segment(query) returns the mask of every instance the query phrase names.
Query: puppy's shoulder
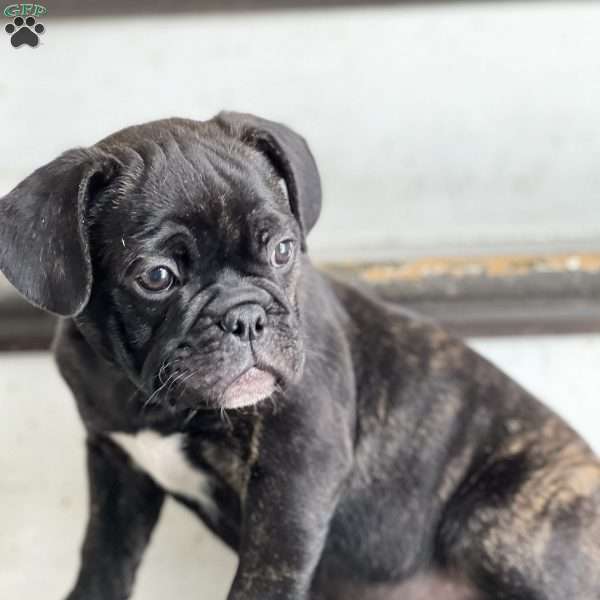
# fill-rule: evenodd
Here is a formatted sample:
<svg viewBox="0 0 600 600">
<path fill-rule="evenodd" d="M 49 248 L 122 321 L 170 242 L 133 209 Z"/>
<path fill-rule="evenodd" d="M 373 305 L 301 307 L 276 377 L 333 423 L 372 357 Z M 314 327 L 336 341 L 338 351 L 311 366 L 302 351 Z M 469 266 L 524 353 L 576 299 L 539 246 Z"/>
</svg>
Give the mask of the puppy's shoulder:
<svg viewBox="0 0 600 600">
<path fill-rule="evenodd" d="M 431 355 L 437 355 L 446 353 L 459 354 L 464 351 L 468 354 L 472 352 L 464 341 L 449 332 L 429 318 L 399 303 L 391 302 L 378 294 L 377 290 L 359 281 L 342 281 L 335 277 L 328 277 L 327 280 L 336 297 L 343 307 L 351 326 L 345 327 L 349 334 L 356 333 L 361 345 L 376 343 L 402 351 L 403 355 L 416 353 Z"/>
</svg>

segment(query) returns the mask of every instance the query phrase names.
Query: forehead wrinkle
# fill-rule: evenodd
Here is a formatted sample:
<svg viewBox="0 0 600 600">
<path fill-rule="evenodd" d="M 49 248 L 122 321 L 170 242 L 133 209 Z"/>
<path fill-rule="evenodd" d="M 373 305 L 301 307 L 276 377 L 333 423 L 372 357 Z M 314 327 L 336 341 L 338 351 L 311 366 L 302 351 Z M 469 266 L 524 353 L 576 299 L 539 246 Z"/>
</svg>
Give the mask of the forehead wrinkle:
<svg viewBox="0 0 600 600">
<path fill-rule="evenodd" d="M 249 211 L 257 200 L 262 199 L 267 203 L 271 198 L 273 191 L 265 179 L 264 174 L 257 169 L 251 164 L 238 162 L 234 164 L 232 170 L 231 165 L 223 166 L 219 165 L 215 168 L 220 169 L 223 180 L 228 181 L 228 193 L 220 198 L 220 204 L 223 209 L 227 201 L 228 206 L 232 208 L 232 203 L 237 202 L 236 209 L 242 214 L 247 215 Z"/>
<path fill-rule="evenodd" d="M 148 149 L 149 143 L 143 143 L 135 146 L 131 145 L 114 152 L 115 157 L 124 164 L 126 168 L 122 169 L 117 175 L 114 181 L 110 186 L 107 194 L 113 207 L 116 208 L 127 198 L 141 189 L 148 183 L 148 177 L 150 173 L 148 166 L 150 162 Z M 147 142 L 147 140 L 142 140 L 142 142 Z"/>
<path fill-rule="evenodd" d="M 165 144 L 168 150 L 169 156 L 166 167 L 169 172 L 177 179 L 178 187 L 182 194 L 188 202 L 193 202 L 189 192 L 190 183 L 206 191 L 207 191 L 207 186 L 203 176 L 202 170 L 193 165 L 189 158 L 176 137 L 172 135 Z M 179 160 L 173 160 L 170 156 L 175 154 Z"/>
<path fill-rule="evenodd" d="M 115 180 L 108 193 L 113 208 L 118 209 L 125 201 L 129 204 L 132 211 L 136 211 L 138 206 L 150 204 L 151 208 L 157 208 L 160 204 L 162 184 L 164 178 L 163 174 L 168 167 L 169 162 L 162 146 L 153 140 L 145 138 L 140 140 L 136 144 L 120 149 L 114 154 L 124 163 L 126 168 L 121 171 Z"/>
<path fill-rule="evenodd" d="M 179 146 L 181 154 L 193 175 L 198 176 L 202 184 L 203 190 L 207 196 L 222 193 L 230 189 L 231 185 L 230 180 L 222 170 L 217 167 L 218 161 L 214 160 L 214 150 L 207 144 L 200 141 L 198 145 L 193 147 L 193 159 L 184 151 L 184 147 Z M 204 152 L 197 152 L 201 148 Z"/>
<path fill-rule="evenodd" d="M 213 178 L 217 180 L 220 174 L 215 168 L 215 165 L 211 155 L 215 153 L 216 148 L 207 139 L 197 136 L 190 138 L 191 136 L 179 137 L 174 134 L 177 132 L 171 132 L 169 148 L 173 150 L 188 168 L 187 173 L 193 178 L 198 178 L 207 192 L 207 175 L 213 174 L 217 176 Z M 174 161 L 172 165 L 179 165 L 179 162 Z M 218 180 L 213 182 L 218 184 Z"/>
<path fill-rule="evenodd" d="M 150 242 L 154 242 L 159 243 L 178 234 L 189 234 L 188 228 L 170 214 L 169 214 L 164 216 L 154 223 L 149 223 L 144 227 L 135 232 L 131 236 L 132 239 L 145 243 Z"/>
<path fill-rule="evenodd" d="M 136 156 L 136 187 L 153 196 L 153 201 L 158 204 L 162 198 L 169 203 L 172 192 L 179 192 L 192 205 L 198 206 L 197 194 L 190 193 L 190 186 L 198 187 L 200 192 L 209 197 L 214 194 L 221 194 L 236 187 L 241 194 L 251 194 L 256 187 L 265 186 L 271 190 L 275 189 L 277 178 L 270 164 L 261 153 L 232 138 L 220 139 L 210 138 L 189 129 L 175 128 L 171 130 L 161 130 L 156 138 L 140 137 L 131 149 Z M 127 191 L 131 192 L 131 186 L 127 185 Z"/>
<path fill-rule="evenodd" d="M 275 223 L 270 219 L 274 226 L 283 225 L 287 212 L 288 203 L 277 186 L 279 178 L 267 159 L 260 152 L 234 141 L 220 139 L 216 140 L 197 135 L 186 135 L 182 132 L 170 132 L 155 140 L 141 139 L 132 150 L 135 168 L 133 177 L 138 183 L 133 191 L 128 185 L 128 203 L 131 208 L 125 227 L 117 227 L 121 231 L 125 230 L 125 237 L 134 235 L 140 240 L 148 236 L 165 214 L 183 218 L 191 224 L 195 216 L 203 224 L 199 231 L 217 226 L 222 230 L 223 242 L 235 243 L 235 239 L 246 235 L 257 209 L 257 200 L 269 204 L 278 214 L 281 209 L 282 220 Z"/>
<path fill-rule="evenodd" d="M 238 185 L 249 179 L 256 183 L 266 183 L 268 187 L 275 186 L 278 180 L 277 174 L 271 164 L 261 152 L 234 138 L 219 139 L 199 137 L 199 143 L 207 150 L 210 157 L 211 166 L 220 173 L 222 177 L 229 180 L 233 179 Z"/>
<path fill-rule="evenodd" d="M 184 213 L 196 212 L 200 211 L 204 213 L 210 209 L 210 198 L 228 191 L 230 186 L 228 181 L 212 168 L 210 161 L 204 156 L 196 156 L 195 165 L 176 145 L 172 145 L 169 149 L 167 158 L 145 183 L 144 188 L 137 191 L 138 201 L 157 209 L 161 208 L 165 210 L 176 209 L 181 209 L 183 203 Z"/>
<path fill-rule="evenodd" d="M 232 201 L 237 200 L 254 200 L 256 193 L 256 189 L 265 187 L 264 176 L 254 168 L 254 163 L 234 154 L 225 154 L 222 145 L 203 139 L 198 144 L 205 152 L 201 155 L 196 151 L 192 160 L 185 151 L 189 148 L 180 145 L 180 149 L 191 169 L 196 171 L 204 169 L 203 186 L 204 197 L 201 203 L 199 198 L 194 198 L 193 206 L 197 208 L 200 203 L 204 205 L 205 212 L 212 212 L 219 222 L 227 224 L 231 221 Z M 243 205 L 239 207 L 245 212 L 247 208 Z"/>
<path fill-rule="evenodd" d="M 197 142 L 222 162 L 230 165 L 235 164 L 242 168 L 246 166 L 250 162 L 251 153 L 246 145 L 237 140 L 226 140 L 204 137 L 200 137 Z"/>
</svg>

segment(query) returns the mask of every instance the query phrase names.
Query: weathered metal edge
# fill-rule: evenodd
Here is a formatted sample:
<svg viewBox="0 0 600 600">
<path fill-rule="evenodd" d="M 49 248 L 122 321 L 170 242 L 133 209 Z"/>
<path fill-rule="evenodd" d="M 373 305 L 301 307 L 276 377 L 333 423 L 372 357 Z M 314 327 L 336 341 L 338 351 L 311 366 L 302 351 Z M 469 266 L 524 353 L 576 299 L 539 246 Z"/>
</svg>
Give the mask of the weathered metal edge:
<svg viewBox="0 0 600 600">
<path fill-rule="evenodd" d="M 400 304 L 435 320 L 457 334 L 465 337 L 596 333 L 600 331 L 600 254 L 570 254 L 536 256 L 524 255 L 471 258 L 438 258 L 370 263 L 329 263 L 321 265 L 324 270 L 336 277 L 370 287 L 388 301 Z M 31 307 L 23 299 L 10 295 L 0 301 L 0 350 L 36 350 L 49 348 L 56 318 Z"/>
<path fill-rule="evenodd" d="M 446 4 L 485 3 L 491 0 L 378 0 L 371 2 L 364 0 L 181 0 L 175 4 L 158 0 L 106 0 L 102 3 L 87 3 L 70 0 L 53 0 L 48 7 L 48 18 L 67 18 L 112 17 L 140 15 L 151 15 L 193 13 L 217 13 L 250 12 L 344 8 L 360 7 L 365 5 L 376 6 L 427 4 L 431 5 Z"/>
<path fill-rule="evenodd" d="M 339 278 L 358 281 L 373 288 L 386 300 L 399 304 L 432 318 L 459 335 L 476 337 L 489 336 L 575 334 L 600 332 L 600 253 L 566 253 L 547 255 L 513 255 L 474 257 L 438 257 L 384 263 L 326 264 L 326 270 Z"/>
</svg>

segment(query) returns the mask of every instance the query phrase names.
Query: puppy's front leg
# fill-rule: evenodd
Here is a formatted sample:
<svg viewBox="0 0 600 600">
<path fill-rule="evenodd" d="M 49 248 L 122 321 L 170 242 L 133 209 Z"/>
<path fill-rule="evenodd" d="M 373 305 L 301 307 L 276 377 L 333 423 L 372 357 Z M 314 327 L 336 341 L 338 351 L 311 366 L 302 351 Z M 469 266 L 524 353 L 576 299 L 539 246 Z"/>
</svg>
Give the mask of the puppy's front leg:
<svg viewBox="0 0 600 600">
<path fill-rule="evenodd" d="M 81 554 L 81 566 L 74 590 L 68 595 L 68 600 L 125 600 L 130 595 L 137 567 L 159 516 L 165 493 L 145 474 L 132 467 L 125 455 L 109 441 L 94 438 L 88 440 L 87 451 L 90 503 L 90 514 Z"/>
<path fill-rule="evenodd" d="M 288 472 L 288 477 L 280 478 L 264 474 L 259 482 L 254 484 L 247 500 L 248 513 L 245 518 L 239 555 L 239 565 L 228 600 L 305 600 L 324 544 L 333 507 L 330 491 L 319 494 L 316 489 L 311 490 L 316 494 L 312 498 L 309 489 L 300 487 L 288 479 L 294 475 Z M 323 500 L 317 502 L 317 496 Z"/>
<path fill-rule="evenodd" d="M 249 480 L 243 505 L 243 517 L 238 570 L 227 600 L 307 600 L 314 573 L 325 543 L 331 518 L 335 510 L 342 486 L 348 472 L 351 459 L 349 439 L 344 430 L 329 429 L 328 435 L 318 435 L 325 420 L 319 422 L 291 419 L 284 426 L 270 430 L 266 424 L 257 460 Z"/>
</svg>

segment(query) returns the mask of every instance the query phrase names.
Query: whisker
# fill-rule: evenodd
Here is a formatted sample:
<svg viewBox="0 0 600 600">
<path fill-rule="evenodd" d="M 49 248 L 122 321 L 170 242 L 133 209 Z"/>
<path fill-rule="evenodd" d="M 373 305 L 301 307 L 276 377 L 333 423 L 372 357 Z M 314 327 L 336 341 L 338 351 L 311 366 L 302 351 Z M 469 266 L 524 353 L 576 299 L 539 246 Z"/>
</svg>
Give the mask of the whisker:
<svg viewBox="0 0 600 600">
<path fill-rule="evenodd" d="M 220 410 L 220 415 L 221 419 L 227 426 L 227 427 L 231 428 L 231 420 L 229 416 L 225 407 L 221 405 Z"/>
<path fill-rule="evenodd" d="M 171 392 L 173 389 L 175 385 L 175 388 L 178 384 L 178 380 L 179 381 L 187 375 L 187 371 L 182 371 L 177 374 L 170 382 L 167 390 L 167 394 Z"/>
<path fill-rule="evenodd" d="M 191 371 L 185 378 L 177 382 L 175 386 L 175 390 L 178 386 L 183 388 L 180 390 L 178 398 L 180 398 L 184 391 L 185 391 L 182 386 L 192 377 L 198 373 L 199 373 L 200 369 L 196 369 L 196 370 Z"/>
<path fill-rule="evenodd" d="M 163 382 L 161 384 L 148 398 L 144 403 L 142 407 L 142 411 L 146 410 L 147 407 L 154 403 L 155 398 L 157 398 L 160 393 L 168 386 L 172 379 L 174 377 L 178 374 L 173 373 Z"/>
<path fill-rule="evenodd" d="M 190 412 L 190 413 L 186 418 L 183 424 L 184 427 L 187 426 L 200 411 L 200 409 L 198 408 L 191 411 Z"/>
</svg>

